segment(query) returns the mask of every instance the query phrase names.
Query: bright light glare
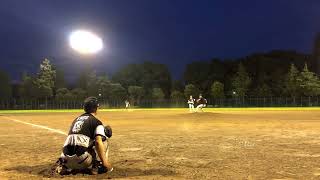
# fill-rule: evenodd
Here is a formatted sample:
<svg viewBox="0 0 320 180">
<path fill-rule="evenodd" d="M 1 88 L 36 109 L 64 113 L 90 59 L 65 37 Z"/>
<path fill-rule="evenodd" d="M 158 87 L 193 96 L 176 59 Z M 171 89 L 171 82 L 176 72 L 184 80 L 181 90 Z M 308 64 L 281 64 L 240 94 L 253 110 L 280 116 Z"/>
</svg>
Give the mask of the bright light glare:
<svg viewBox="0 0 320 180">
<path fill-rule="evenodd" d="M 78 52 L 82 54 L 92 54 L 96 53 L 102 49 L 103 47 L 103 42 L 101 38 L 94 34 L 88 31 L 80 30 L 72 32 L 69 38 L 69 41 L 71 48 Z"/>
</svg>

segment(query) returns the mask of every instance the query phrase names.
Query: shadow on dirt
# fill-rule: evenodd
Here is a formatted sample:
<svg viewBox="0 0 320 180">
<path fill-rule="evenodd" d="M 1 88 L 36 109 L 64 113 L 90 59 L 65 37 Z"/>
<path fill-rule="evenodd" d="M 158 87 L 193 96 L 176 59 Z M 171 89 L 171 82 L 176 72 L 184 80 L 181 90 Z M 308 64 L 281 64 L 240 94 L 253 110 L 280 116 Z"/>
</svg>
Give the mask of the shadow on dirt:
<svg viewBox="0 0 320 180">
<path fill-rule="evenodd" d="M 157 175 L 164 176 L 171 176 L 177 174 L 173 171 L 168 169 L 163 168 L 151 169 L 142 169 L 126 167 L 115 167 L 113 172 L 109 174 L 91 175 L 77 173 L 79 174 L 63 176 L 57 175 L 52 176 L 51 171 L 52 164 L 42 164 L 44 165 L 28 166 L 29 165 L 22 166 L 18 166 L 4 169 L 6 170 L 4 171 L 16 171 L 20 173 L 28 173 L 34 175 L 50 178 L 51 177 L 60 177 L 58 178 L 67 177 L 71 178 L 69 177 L 80 178 L 78 177 L 87 178 L 85 177 L 92 179 L 93 177 L 98 179 L 101 178 L 103 179 L 108 178 L 108 179 L 113 178 L 121 178 L 141 176 L 153 176 Z"/>
</svg>

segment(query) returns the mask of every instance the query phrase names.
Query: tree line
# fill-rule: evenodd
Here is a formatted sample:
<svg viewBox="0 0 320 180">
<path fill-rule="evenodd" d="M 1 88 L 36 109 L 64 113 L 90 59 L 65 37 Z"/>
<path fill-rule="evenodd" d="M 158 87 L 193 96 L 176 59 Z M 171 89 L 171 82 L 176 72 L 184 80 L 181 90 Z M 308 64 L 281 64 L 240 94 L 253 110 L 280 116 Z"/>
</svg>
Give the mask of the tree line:
<svg viewBox="0 0 320 180">
<path fill-rule="evenodd" d="M 154 100 L 170 99 L 179 101 L 188 98 L 190 95 L 197 96 L 201 93 L 207 98 L 253 97 L 283 97 L 318 96 L 320 93 L 320 82 L 315 68 L 313 56 L 300 53 L 293 51 L 272 51 L 267 53 L 257 53 L 243 58 L 230 60 L 214 59 L 207 61 L 196 61 L 186 65 L 182 80 L 173 80 L 167 66 L 163 64 L 151 62 L 145 62 L 138 64 L 128 64 L 115 73 L 110 77 L 106 74 L 98 74 L 91 68 L 83 69 L 74 85 L 69 85 L 66 80 L 63 69 L 56 67 L 47 58 L 42 61 L 36 74 L 23 74 L 20 83 L 12 84 L 10 78 L 6 72 L 0 70 L 0 79 L 2 83 L 0 90 L 0 99 L 24 99 L 28 100 L 41 99 L 53 99 L 62 101 L 69 100 L 81 100 L 87 96 L 98 96 L 104 99 L 122 101 L 128 99 L 135 104 L 143 99 Z"/>
</svg>

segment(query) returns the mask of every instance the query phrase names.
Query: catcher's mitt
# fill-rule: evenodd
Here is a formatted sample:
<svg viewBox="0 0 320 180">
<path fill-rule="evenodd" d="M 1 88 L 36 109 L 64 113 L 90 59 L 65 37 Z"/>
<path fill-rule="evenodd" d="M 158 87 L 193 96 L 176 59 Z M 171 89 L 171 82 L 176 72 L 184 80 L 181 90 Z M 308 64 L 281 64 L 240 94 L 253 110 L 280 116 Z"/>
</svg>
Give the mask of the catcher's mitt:
<svg viewBox="0 0 320 180">
<path fill-rule="evenodd" d="M 106 126 L 105 127 L 105 135 L 109 138 L 113 137 L 112 136 L 112 128 L 108 125 Z"/>
</svg>

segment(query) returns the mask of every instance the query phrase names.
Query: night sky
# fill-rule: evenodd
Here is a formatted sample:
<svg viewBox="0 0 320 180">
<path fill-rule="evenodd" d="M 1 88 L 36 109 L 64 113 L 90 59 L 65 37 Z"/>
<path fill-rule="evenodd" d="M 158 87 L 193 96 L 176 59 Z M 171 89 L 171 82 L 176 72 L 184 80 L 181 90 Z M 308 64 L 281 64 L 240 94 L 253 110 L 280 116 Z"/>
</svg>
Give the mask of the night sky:
<svg viewBox="0 0 320 180">
<path fill-rule="evenodd" d="M 209 60 L 215 57 L 224 58 L 235 58 L 247 55 L 254 52 L 264 52 L 276 49 L 292 49 L 307 53 L 311 53 L 313 40 L 316 32 L 320 31 L 320 0 L 180 0 L 1 0 L 0 13 L 0 68 L 10 73 L 14 80 L 18 80 L 23 71 L 33 73 L 37 71 L 39 64 L 46 56 L 55 64 L 65 69 L 69 80 L 75 78 L 80 69 L 91 63 L 100 72 L 111 74 L 126 64 L 142 62 L 147 60 L 167 64 L 175 78 L 181 78 L 185 65 L 196 60 Z M 68 37 L 70 32 L 79 28 L 92 30 L 103 38 L 105 46 L 104 50 L 95 56 L 81 56 L 71 50 L 68 44 Z"/>
</svg>

